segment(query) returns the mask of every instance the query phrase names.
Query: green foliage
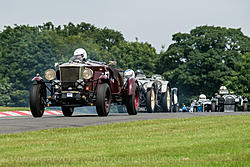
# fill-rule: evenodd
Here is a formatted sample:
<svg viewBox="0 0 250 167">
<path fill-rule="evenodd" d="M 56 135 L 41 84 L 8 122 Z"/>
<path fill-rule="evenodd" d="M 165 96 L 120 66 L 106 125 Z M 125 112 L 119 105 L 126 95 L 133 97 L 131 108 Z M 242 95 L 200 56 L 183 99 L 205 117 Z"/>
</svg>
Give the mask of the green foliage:
<svg viewBox="0 0 250 167">
<path fill-rule="evenodd" d="M 249 56 L 248 52 L 250 51 L 250 37 L 244 36 L 240 29 L 231 29 L 209 26 L 202 26 L 190 31 L 190 33 L 178 33 L 173 35 L 173 39 L 174 43 L 170 45 L 167 51 L 160 53 L 160 65 L 157 69 L 168 79 L 182 91 L 180 94 L 182 99 L 185 103 L 189 103 L 192 98 L 202 93 L 206 94 L 208 97 L 212 97 L 218 90 L 221 85 L 225 85 L 232 89 L 237 93 L 242 93 L 249 98 L 249 93 L 248 88 L 250 79 L 247 70 L 248 63 L 246 61 Z"/>
<path fill-rule="evenodd" d="M 234 70 L 229 76 L 225 77 L 224 84 L 232 90 L 233 90 L 238 94 L 248 98 L 249 100 L 250 98 L 250 92 L 249 88 L 250 82 L 250 53 L 247 53 L 242 56 L 242 60 L 240 61 L 235 62 L 234 67 L 235 70 Z"/>
<path fill-rule="evenodd" d="M 124 42 L 126 41 L 122 42 L 117 46 L 112 47 L 111 52 L 117 62 L 119 67 L 125 69 L 131 69 L 135 70 L 139 68 L 139 69 L 143 69 L 146 74 L 152 74 L 155 70 L 156 61 L 157 57 L 156 50 L 151 45 L 147 43 L 131 42 Z"/>
<path fill-rule="evenodd" d="M 154 73 L 163 74 L 164 78 L 171 82 L 172 86 L 178 87 L 182 101 L 189 102 L 191 98 L 197 97 L 199 94 L 203 93 L 210 97 L 218 90 L 221 85 L 226 85 L 236 93 L 250 98 L 249 88 L 249 65 L 250 43 L 249 37 L 243 35 L 240 29 L 229 29 L 220 27 L 206 26 L 197 27 L 188 33 L 178 33 L 173 35 L 173 39 L 174 43 L 169 46 L 168 50 L 157 54 L 155 49 L 149 43 L 139 42 L 130 42 L 126 41 L 120 32 L 106 28 L 101 29 L 87 23 L 75 24 L 71 23 L 61 26 L 55 26 L 50 22 L 34 27 L 26 25 L 16 25 L 13 27 L 7 26 L 0 34 L 0 76 L 1 96 L 0 105 L 28 106 L 28 94 L 31 84 L 32 77 L 39 73 L 42 77 L 45 70 L 53 67 L 55 62 L 65 62 L 69 60 L 74 50 L 80 47 L 86 49 L 89 59 L 106 62 L 116 60 L 119 68 L 125 70 L 129 68 L 134 70 L 142 68 L 147 76 Z M 8 90 L 4 91 L 5 86 L 11 86 Z"/>
<path fill-rule="evenodd" d="M 12 83 L 10 83 L 8 78 L 2 78 L 4 79 L 0 80 L 0 106 L 7 106 L 9 103 L 11 99 L 10 95 L 12 88 Z"/>
</svg>

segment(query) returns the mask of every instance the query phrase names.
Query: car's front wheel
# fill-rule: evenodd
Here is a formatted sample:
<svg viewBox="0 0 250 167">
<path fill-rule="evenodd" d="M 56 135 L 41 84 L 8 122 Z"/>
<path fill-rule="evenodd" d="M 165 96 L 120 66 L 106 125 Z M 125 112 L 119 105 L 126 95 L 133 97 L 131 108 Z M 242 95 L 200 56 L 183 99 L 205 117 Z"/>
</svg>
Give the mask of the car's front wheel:
<svg viewBox="0 0 250 167">
<path fill-rule="evenodd" d="M 136 115 L 137 113 L 137 111 L 139 107 L 139 86 L 136 84 L 135 83 L 133 94 L 128 96 L 128 97 L 127 101 L 128 100 L 126 105 L 127 111 L 129 115 Z"/>
<path fill-rule="evenodd" d="M 147 91 L 146 96 L 146 107 L 148 112 L 150 113 L 155 112 L 156 100 L 156 95 L 155 90 L 156 89 L 152 88 L 151 89 Z"/>
<path fill-rule="evenodd" d="M 98 116 L 107 116 L 109 112 L 111 103 L 111 91 L 109 85 L 106 83 L 102 83 L 104 84 L 99 84 L 97 90 L 96 108 L 96 109 Z"/>
<path fill-rule="evenodd" d="M 248 102 L 243 102 L 243 111 L 248 111 Z"/>
<path fill-rule="evenodd" d="M 34 118 L 35 117 L 42 117 L 44 112 L 44 110 L 46 103 L 46 88 L 45 88 L 40 84 L 36 84 L 32 85 L 30 92 L 30 106 L 31 112 Z"/>
<path fill-rule="evenodd" d="M 162 110 L 167 112 L 171 112 L 171 99 L 170 88 L 168 85 L 166 92 L 163 93 L 161 97 L 161 104 Z"/>
<path fill-rule="evenodd" d="M 62 112 L 65 117 L 69 117 L 72 116 L 72 115 L 74 111 L 74 107 L 72 107 L 62 106 L 61 109 L 62 107 Z"/>
</svg>

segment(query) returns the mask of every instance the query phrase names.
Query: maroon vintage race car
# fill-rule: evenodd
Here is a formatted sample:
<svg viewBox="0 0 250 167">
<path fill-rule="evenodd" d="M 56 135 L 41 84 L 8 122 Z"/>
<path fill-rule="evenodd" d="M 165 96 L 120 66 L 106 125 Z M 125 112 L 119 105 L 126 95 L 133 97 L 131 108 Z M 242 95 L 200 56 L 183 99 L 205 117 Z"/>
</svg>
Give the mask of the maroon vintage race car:
<svg viewBox="0 0 250 167">
<path fill-rule="evenodd" d="M 50 69 L 45 72 L 46 81 L 37 74 L 32 80 L 34 82 L 30 91 L 30 107 L 33 117 L 42 117 L 44 112 L 45 106 L 61 106 L 62 110 L 64 116 L 71 116 L 74 111 L 74 107 L 89 106 L 95 105 L 98 116 L 107 116 L 110 110 L 111 102 L 126 105 L 128 114 L 136 116 L 139 105 L 139 88 L 138 83 L 134 77 L 130 77 L 124 80 L 122 72 L 104 63 L 90 60 L 86 61 L 84 60 L 78 61 L 73 60 L 57 66 L 57 70 Z"/>
</svg>

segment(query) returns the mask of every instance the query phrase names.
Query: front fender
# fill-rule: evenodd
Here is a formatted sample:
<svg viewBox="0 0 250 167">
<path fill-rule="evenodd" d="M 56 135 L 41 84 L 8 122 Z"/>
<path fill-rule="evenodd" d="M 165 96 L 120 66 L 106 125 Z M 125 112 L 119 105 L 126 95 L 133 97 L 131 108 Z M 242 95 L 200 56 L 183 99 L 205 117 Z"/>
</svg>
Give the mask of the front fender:
<svg viewBox="0 0 250 167">
<path fill-rule="evenodd" d="M 169 81 L 162 81 L 161 92 L 162 93 L 166 92 L 167 90 L 168 85 L 170 84 Z"/>
<path fill-rule="evenodd" d="M 126 82 L 125 91 L 126 95 L 133 95 L 135 87 L 136 83 L 137 85 L 137 80 L 134 78 L 129 78 Z"/>
<path fill-rule="evenodd" d="M 106 75 L 101 75 L 98 79 L 98 84 L 107 83 L 108 83 L 108 76 Z"/>
<path fill-rule="evenodd" d="M 39 76 L 41 75 L 37 74 L 32 80 L 33 81 L 39 82 L 43 82 L 43 78 Z"/>
</svg>

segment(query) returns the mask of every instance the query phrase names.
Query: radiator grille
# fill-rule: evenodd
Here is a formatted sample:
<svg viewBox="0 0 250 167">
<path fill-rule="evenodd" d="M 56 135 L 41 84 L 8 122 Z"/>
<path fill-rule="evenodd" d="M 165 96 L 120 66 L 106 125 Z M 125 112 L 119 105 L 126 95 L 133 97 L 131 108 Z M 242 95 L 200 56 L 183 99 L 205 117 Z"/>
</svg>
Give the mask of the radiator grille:
<svg viewBox="0 0 250 167">
<path fill-rule="evenodd" d="M 62 89 L 63 90 L 68 90 L 68 87 L 72 87 L 72 90 L 76 90 L 75 83 L 79 78 L 79 76 L 80 68 L 78 67 L 63 67 L 61 68 L 60 69 L 61 73 Z"/>
</svg>

